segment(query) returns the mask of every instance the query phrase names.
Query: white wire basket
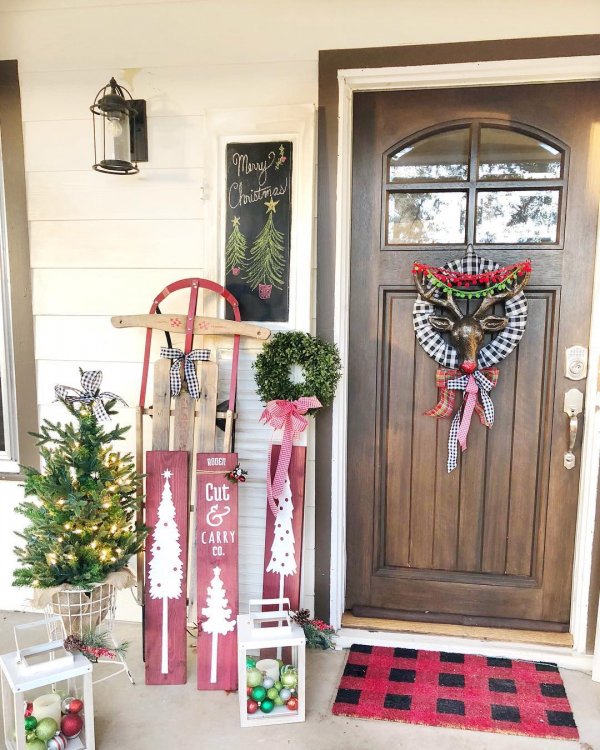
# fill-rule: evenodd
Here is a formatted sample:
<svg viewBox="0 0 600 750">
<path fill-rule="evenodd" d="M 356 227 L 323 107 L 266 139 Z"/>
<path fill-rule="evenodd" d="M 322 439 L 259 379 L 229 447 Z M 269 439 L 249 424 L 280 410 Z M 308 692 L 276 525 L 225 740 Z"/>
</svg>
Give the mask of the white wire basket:
<svg viewBox="0 0 600 750">
<path fill-rule="evenodd" d="M 111 583 L 99 583 L 86 588 L 68 588 L 55 592 L 44 610 L 49 640 L 64 638 L 63 631 L 68 635 L 82 636 L 88 632 L 105 634 L 110 648 L 118 648 L 119 644 L 113 633 L 116 605 L 116 589 Z M 118 653 L 115 658 L 99 657 L 93 661 L 113 668 L 93 682 L 98 683 L 125 671 L 131 683 L 135 683 L 124 657 Z"/>
</svg>

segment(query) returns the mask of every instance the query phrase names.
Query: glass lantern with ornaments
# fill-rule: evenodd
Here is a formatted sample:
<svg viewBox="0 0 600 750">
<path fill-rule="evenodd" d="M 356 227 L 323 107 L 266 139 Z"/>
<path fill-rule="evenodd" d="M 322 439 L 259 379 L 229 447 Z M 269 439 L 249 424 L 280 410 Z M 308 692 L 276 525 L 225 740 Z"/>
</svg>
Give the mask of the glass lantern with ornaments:
<svg viewBox="0 0 600 750">
<path fill-rule="evenodd" d="M 305 654 L 306 640 L 302 627 L 291 620 L 289 599 L 284 599 L 250 600 L 249 615 L 238 615 L 238 666 L 240 717 L 242 727 L 299 722 L 305 721 Z"/>
<path fill-rule="evenodd" d="M 0 656 L 5 747 L 9 750 L 95 750 L 92 675 L 92 663 L 80 653 L 71 653 L 65 650 L 62 640 L 51 641 L 23 648 L 19 646 L 18 631 L 47 626 L 46 619 L 15 627 L 16 651 Z"/>
</svg>

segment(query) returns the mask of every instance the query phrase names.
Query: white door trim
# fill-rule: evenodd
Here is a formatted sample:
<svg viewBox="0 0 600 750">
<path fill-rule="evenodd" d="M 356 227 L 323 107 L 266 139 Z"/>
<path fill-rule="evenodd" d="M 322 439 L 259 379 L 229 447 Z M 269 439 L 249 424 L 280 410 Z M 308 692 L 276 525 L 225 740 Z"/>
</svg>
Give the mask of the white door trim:
<svg viewBox="0 0 600 750">
<path fill-rule="evenodd" d="M 344 372 L 347 372 L 349 345 L 348 323 L 350 280 L 352 137 L 352 116 L 354 91 L 417 89 L 600 80 L 600 56 L 574 57 L 480 62 L 387 68 L 338 70 L 339 93 L 336 228 L 336 252 L 334 338 L 340 350 Z M 584 417 L 584 436 L 581 458 L 582 462 L 572 598 L 571 631 L 574 639 L 573 654 L 585 654 L 594 523 L 595 517 L 597 470 L 600 451 L 600 441 L 595 439 L 594 423 L 600 342 L 600 243 L 595 266 L 595 302 L 592 314 L 586 401 L 588 405 Z M 333 406 L 331 580 L 330 609 L 332 625 L 339 629 L 344 608 L 346 564 L 346 462 L 347 440 L 347 378 L 343 377 Z M 434 646 L 436 638 L 431 636 L 430 647 Z"/>
</svg>

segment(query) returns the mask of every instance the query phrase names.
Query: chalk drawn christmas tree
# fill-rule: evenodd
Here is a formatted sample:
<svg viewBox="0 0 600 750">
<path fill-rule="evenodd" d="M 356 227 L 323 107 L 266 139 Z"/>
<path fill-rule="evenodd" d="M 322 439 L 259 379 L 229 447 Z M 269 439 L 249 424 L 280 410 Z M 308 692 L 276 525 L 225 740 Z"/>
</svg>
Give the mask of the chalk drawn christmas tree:
<svg viewBox="0 0 600 750">
<path fill-rule="evenodd" d="M 202 609 L 202 615 L 207 618 L 201 625 L 203 631 L 212 635 L 211 667 L 210 680 L 211 684 L 217 682 L 218 644 L 218 637 L 232 632 L 236 625 L 235 620 L 230 620 L 232 612 L 228 605 L 228 601 L 223 583 L 220 577 L 221 570 L 217 565 L 213 570 L 213 578 L 207 589 L 207 606 Z"/>
<path fill-rule="evenodd" d="M 226 241 L 225 255 L 226 263 L 226 274 L 232 273 L 235 277 L 239 275 L 244 266 L 247 243 L 246 237 L 242 233 L 240 227 L 240 217 L 234 216 L 232 220 L 233 229 Z"/>
<path fill-rule="evenodd" d="M 273 222 L 273 216 L 276 211 L 276 206 L 279 201 L 275 201 L 271 198 L 265 205 L 267 209 L 267 221 L 251 247 L 246 278 L 248 285 L 253 289 L 259 288 L 259 298 L 264 299 L 270 298 L 272 287 L 282 289 L 284 282 L 283 275 L 285 266 L 284 253 L 284 234 L 276 229 Z"/>
<path fill-rule="evenodd" d="M 154 599 L 162 599 L 162 641 L 161 674 L 168 674 L 169 668 L 169 647 L 168 614 L 169 599 L 179 599 L 182 593 L 183 563 L 181 556 L 182 552 L 179 542 L 180 534 L 175 519 L 175 507 L 173 503 L 170 482 L 173 473 L 167 468 L 162 475 L 165 481 L 158 509 L 158 520 L 153 533 L 153 539 L 149 569 L 150 597 Z"/>
<path fill-rule="evenodd" d="M 293 508 L 292 495 L 289 477 L 286 477 L 282 494 L 278 499 L 279 507 L 274 526 L 274 538 L 271 548 L 271 558 L 267 568 L 267 572 L 279 573 L 280 578 L 279 599 L 283 598 L 284 592 L 284 581 L 285 577 L 296 573 L 297 569 L 295 553 L 295 542 L 293 528 Z"/>
</svg>

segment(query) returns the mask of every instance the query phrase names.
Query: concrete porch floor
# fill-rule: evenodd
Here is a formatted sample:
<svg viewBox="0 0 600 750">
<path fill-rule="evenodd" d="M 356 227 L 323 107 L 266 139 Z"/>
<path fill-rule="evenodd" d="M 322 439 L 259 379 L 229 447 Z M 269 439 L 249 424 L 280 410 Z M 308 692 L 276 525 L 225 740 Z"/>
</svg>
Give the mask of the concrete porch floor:
<svg viewBox="0 0 600 750">
<path fill-rule="evenodd" d="M 600 684 L 592 682 L 589 675 L 567 670 L 561 672 L 580 732 L 581 742 L 542 739 L 367 720 L 352 720 L 332 716 L 330 708 L 344 662 L 344 653 L 307 651 L 307 719 L 305 723 L 271 727 L 240 729 L 237 694 L 198 692 L 195 688 L 195 651 L 189 649 L 188 684 L 183 686 L 153 687 L 144 685 L 144 669 L 141 657 L 141 626 L 129 623 L 117 623 L 115 631 L 119 639 L 131 642 L 127 661 L 138 683 L 132 687 L 123 673 L 95 686 L 95 721 L 97 750 L 144 750 L 148 748 L 222 750 L 246 750 L 250 747 L 285 748 L 292 750 L 400 750 L 417 748 L 443 750 L 600 750 Z M 22 613 L 1 612 L 0 617 L 0 654 L 14 650 L 13 625 L 36 618 Z"/>
</svg>

